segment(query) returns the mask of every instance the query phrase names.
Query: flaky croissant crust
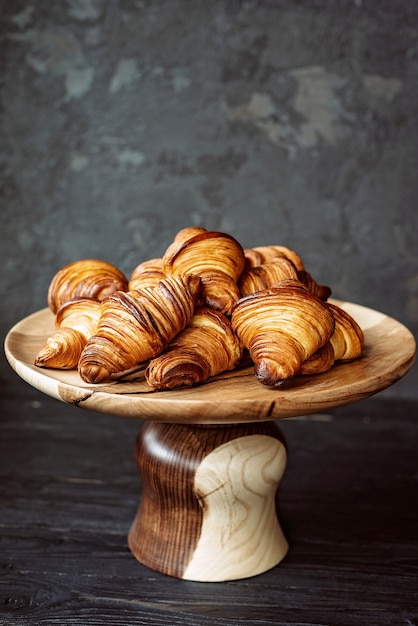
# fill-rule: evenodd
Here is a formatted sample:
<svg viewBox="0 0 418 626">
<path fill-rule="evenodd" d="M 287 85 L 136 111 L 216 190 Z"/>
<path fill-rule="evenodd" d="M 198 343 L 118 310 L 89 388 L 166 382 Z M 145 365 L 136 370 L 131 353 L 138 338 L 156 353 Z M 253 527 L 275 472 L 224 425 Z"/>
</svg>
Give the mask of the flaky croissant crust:
<svg viewBox="0 0 418 626">
<path fill-rule="evenodd" d="M 328 342 L 306 361 L 302 365 L 300 372 L 303 375 L 319 374 L 328 371 L 336 362 L 354 360 L 361 356 L 364 345 L 364 335 L 362 330 L 358 324 L 348 312 L 334 303 L 327 302 L 326 305 L 333 315 L 335 323 L 333 332 Z"/>
<path fill-rule="evenodd" d="M 216 231 L 209 231 L 199 227 L 190 227 L 180 231 L 163 255 L 162 264 L 163 271 L 167 276 L 191 273 L 200 276 L 202 280 L 202 290 L 199 304 L 219 310 L 226 315 L 230 315 L 234 303 L 240 296 L 237 282 L 245 266 L 245 258 L 243 248 L 235 238 L 228 234 Z"/>
<path fill-rule="evenodd" d="M 269 261 L 259 265 L 249 268 L 243 272 L 238 282 L 238 286 L 242 298 L 243 297 L 268 288 L 272 286 L 279 281 L 290 278 L 294 279 L 298 279 L 298 273 L 294 263 L 287 258 L 278 256 L 273 258 Z"/>
<path fill-rule="evenodd" d="M 83 259 L 71 263 L 65 266 L 58 271 L 53 278 L 49 286 L 47 299 L 49 307 L 55 314 L 60 306 L 71 299 L 88 297 L 99 301 L 103 300 L 106 296 L 118 290 L 126 291 L 128 287 L 128 281 L 125 275 L 114 265 L 108 262 L 97 259 Z"/>
<path fill-rule="evenodd" d="M 333 334 L 330 339 L 333 348 L 335 361 L 344 361 L 356 359 L 361 355 L 364 345 L 364 334 L 359 325 L 349 313 L 334 303 L 328 302 L 327 305 L 334 317 L 335 321 L 335 329 Z"/>
<path fill-rule="evenodd" d="M 267 385 L 276 386 L 298 374 L 303 363 L 328 342 L 334 330 L 335 322 L 333 315 L 323 302 L 309 291 L 298 280 L 289 279 L 279 282 L 276 286 L 240 299 L 234 306 L 231 319 L 232 327 L 245 347 L 248 349 L 255 366 L 255 373 L 258 380 Z"/>
<path fill-rule="evenodd" d="M 246 268 L 259 266 L 269 262 L 274 259 L 280 257 L 289 259 L 293 263 L 297 270 L 301 271 L 305 269 L 304 263 L 302 259 L 296 251 L 285 246 L 279 245 L 267 245 L 265 246 L 259 246 L 251 248 L 246 248 L 244 251 L 246 262 Z"/>
<path fill-rule="evenodd" d="M 158 389 L 172 389 L 177 387 L 194 385 L 202 383 L 212 376 L 236 367 L 241 357 L 241 348 L 239 340 L 233 332 L 228 318 L 220 312 L 206 307 L 196 307 L 194 314 L 186 328 L 177 335 L 162 354 L 150 360 L 145 373 L 146 379 L 151 386 Z"/>
<path fill-rule="evenodd" d="M 244 250 L 246 264 L 244 271 L 239 280 L 240 291 L 242 296 L 249 295 L 256 291 L 271 287 L 276 281 L 288 278 L 293 278 L 297 279 L 315 295 L 325 301 L 331 296 L 331 290 L 328 286 L 319 284 L 305 268 L 302 260 L 298 254 L 293 250 L 284 246 L 277 246 L 271 245 L 248 249 Z"/>
<path fill-rule="evenodd" d="M 228 234 L 215 231 L 208 231 L 202 228 L 194 227 L 184 229 L 177 234 L 172 244 L 168 247 L 163 256 L 163 271 L 168 275 L 190 273 L 201 276 L 210 270 L 221 271 L 228 275 L 232 280 L 237 281 L 244 268 L 245 260 L 243 248 L 235 238 Z"/>
<path fill-rule="evenodd" d="M 196 302 L 201 286 L 201 278 L 191 275 L 165 278 L 154 288 L 148 287 L 140 291 L 118 292 L 106 298 L 101 305 L 101 314 L 97 331 L 88 341 L 79 359 L 78 370 L 81 377 L 84 381 L 91 383 L 103 382 L 113 376 L 122 374 L 138 364 L 144 362 L 160 353 L 178 333 L 186 326 L 193 314 Z"/>
<path fill-rule="evenodd" d="M 235 303 L 240 297 L 240 291 L 237 283 L 224 272 L 215 270 L 208 270 L 201 276 L 202 286 L 201 294 L 198 303 L 201 306 L 206 306 L 222 313 L 228 316 L 231 314 L 232 308 Z"/>
<path fill-rule="evenodd" d="M 129 281 L 128 291 L 142 289 L 145 287 L 153 287 L 166 277 L 162 265 L 162 257 L 158 257 L 152 259 L 146 260 L 135 267 L 131 274 Z"/>
<path fill-rule="evenodd" d="M 34 364 L 40 367 L 46 367 L 60 369 L 76 369 L 82 350 L 90 337 L 96 332 L 101 308 L 99 302 L 90 298 L 77 298 L 65 302 L 58 310 L 55 317 L 56 331 L 48 338 L 46 343 L 38 353 L 35 358 Z"/>
</svg>

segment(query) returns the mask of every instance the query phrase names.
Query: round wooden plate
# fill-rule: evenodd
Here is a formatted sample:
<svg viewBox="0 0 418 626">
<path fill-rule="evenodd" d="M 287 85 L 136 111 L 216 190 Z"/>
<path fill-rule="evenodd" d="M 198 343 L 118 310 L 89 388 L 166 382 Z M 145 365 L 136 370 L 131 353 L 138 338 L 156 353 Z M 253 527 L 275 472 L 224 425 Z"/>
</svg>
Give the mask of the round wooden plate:
<svg viewBox="0 0 418 626">
<path fill-rule="evenodd" d="M 21 378 L 37 389 L 55 398 L 82 408 L 119 416 L 163 422 L 198 424 L 240 423 L 273 420 L 320 412 L 336 406 L 352 403 L 383 390 L 399 380 L 408 370 L 414 362 L 416 347 L 415 339 L 409 330 L 396 320 L 364 306 L 333 300 L 357 320 L 365 333 L 365 346 L 362 357 L 350 363 L 336 364 L 328 373 L 312 376 L 300 376 L 276 388 L 269 388 L 259 383 L 255 378 L 252 367 L 239 368 L 215 377 L 200 386 L 169 391 L 157 391 L 150 388 L 141 370 L 122 380 L 104 384 L 90 385 L 83 382 L 77 372 L 39 368 L 33 365 L 34 358 L 54 329 L 54 315 L 47 309 L 43 309 L 23 319 L 10 330 L 5 341 L 5 354 L 11 366 Z"/>
</svg>

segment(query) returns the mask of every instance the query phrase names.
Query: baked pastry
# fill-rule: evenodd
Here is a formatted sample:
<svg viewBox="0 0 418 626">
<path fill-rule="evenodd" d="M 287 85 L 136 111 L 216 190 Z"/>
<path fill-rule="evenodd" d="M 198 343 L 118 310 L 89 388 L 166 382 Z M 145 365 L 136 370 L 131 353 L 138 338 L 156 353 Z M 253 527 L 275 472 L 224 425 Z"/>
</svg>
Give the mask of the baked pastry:
<svg viewBox="0 0 418 626">
<path fill-rule="evenodd" d="M 255 375 L 261 383 L 271 386 L 276 386 L 294 377 L 299 373 L 303 363 L 328 342 L 334 330 L 335 323 L 333 314 L 324 302 L 309 291 L 298 280 L 288 279 L 280 282 L 275 286 L 240 299 L 233 307 L 231 321 L 232 328 L 244 346 L 248 349 L 255 368 Z"/>
<path fill-rule="evenodd" d="M 55 320 L 56 330 L 48 339 L 44 347 L 40 350 L 35 359 L 34 364 L 39 367 L 44 367 L 62 369 L 76 369 L 82 351 L 88 340 L 97 330 L 101 307 L 99 302 L 90 298 L 79 298 L 65 302 L 57 311 Z"/>
<path fill-rule="evenodd" d="M 159 354 L 181 330 L 185 327 L 192 317 L 201 286 L 201 278 L 191 275 L 186 275 L 166 278 L 153 288 L 149 287 L 138 291 L 124 292 L 120 291 L 106 298 L 101 304 L 101 314 L 97 331 L 88 341 L 79 359 L 78 370 L 82 380 L 91 383 L 100 383 L 112 378 L 119 377 L 134 367 Z"/>
<path fill-rule="evenodd" d="M 162 268 L 162 258 L 153 258 L 145 261 L 136 266 L 130 277 L 128 289 L 130 291 L 141 289 L 145 287 L 155 287 L 159 282 L 165 278 L 165 274 Z"/>
<path fill-rule="evenodd" d="M 242 273 L 245 263 L 244 250 L 235 238 L 228 234 L 215 231 L 209 231 L 199 227 L 189 227 L 178 232 L 172 244 L 168 247 L 163 256 L 163 271 L 168 277 L 188 273 L 200 276 L 202 281 L 202 290 L 199 305 L 208 306 L 229 315 L 233 305 L 240 296 L 237 282 Z"/>
<path fill-rule="evenodd" d="M 264 264 L 278 257 L 283 257 L 289 259 L 293 263 L 297 270 L 303 270 L 305 269 L 303 261 L 297 252 L 290 248 L 280 245 L 269 245 L 265 246 L 260 246 L 252 248 L 248 248 L 244 250 L 247 268 Z"/>
<path fill-rule="evenodd" d="M 208 270 L 201 276 L 202 286 L 201 296 L 197 304 L 200 306 L 206 306 L 219 311 L 229 316 L 231 312 L 233 304 L 239 299 L 241 295 L 237 283 L 222 271 Z"/>
<path fill-rule="evenodd" d="M 261 291 L 272 286 L 279 281 L 287 278 L 298 279 L 298 273 L 296 268 L 292 261 L 285 257 L 278 256 L 265 263 L 246 269 L 241 276 L 238 282 L 238 286 L 242 297 Z"/>
<path fill-rule="evenodd" d="M 300 374 L 304 375 L 309 374 L 317 374 L 327 372 L 336 362 L 353 360 L 361 356 L 364 345 L 364 335 L 362 330 L 358 324 L 349 313 L 334 303 L 327 302 L 326 305 L 332 313 L 334 318 L 335 323 L 334 330 L 327 344 L 318 350 L 315 354 L 302 364 Z"/>
<path fill-rule="evenodd" d="M 334 350 L 329 340 L 325 345 L 320 348 L 310 357 L 302 363 L 299 373 L 299 375 L 311 375 L 324 373 L 330 370 L 334 364 L 335 361 Z"/>
<path fill-rule="evenodd" d="M 199 384 L 205 381 L 210 377 L 225 371 L 233 369 L 239 362 L 241 355 L 241 349 L 239 340 L 233 332 L 228 318 L 220 312 L 206 307 L 197 307 L 192 318 L 186 328 L 178 334 L 166 349 L 161 354 L 150 361 L 145 372 L 146 379 L 151 386 L 158 389 L 168 389 Z"/>
<path fill-rule="evenodd" d="M 179 231 L 163 255 L 139 263 L 132 272 L 129 280 L 115 265 L 98 259 L 86 259 L 67 264 L 53 277 L 48 290 L 48 306 L 56 317 L 56 328 L 34 359 L 38 367 L 77 368 L 84 382 L 97 383 L 120 378 L 141 366 L 150 385 L 160 389 L 197 384 L 216 374 L 252 361 L 258 381 L 271 386 L 279 385 L 299 374 L 315 374 L 327 371 L 337 362 L 359 357 L 365 344 L 362 330 L 345 310 L 328 301 L 332 289 L 316 282 L 306 269 L 303 260 L 295 250 L 281 245 L 270 245 L 244 249 L 232 235 L 192 225 Z"/>
<path fill-rule="evenodd" d="M 244 268 L 245 261 L 244 252 L 241 246 L 235 238 L 228 234 L 215 231 L 209 231 L 200 227 L 189 227 L 178 232 L 172 244 L 168 247 L 163 256 L 163 270 L 168 275 L 190 273 L 200 276 L 209 269 L 221 271 L 230 276 L 233 280 L 237 281 Z"/>
<path fill-rule="evenodd" d="M 242 296 L 249 295 L 257 290 L 261 290 L 269 287 L 279 280 L 287 278 L 296 278 L 305 285 L 308 289 L 322 300 L 326 300 L 331 294 L 331 289 L 327 286 L 318 284 L 306 270 L 303 262 L 300 256 L 293 250 L 284 246 L 279 246 L 269 245 L 244 250 L 246 262 L 245 269 L 239 280 L 240 291 Z"/>
<path fill-rule="evenodd" d="M 128 289 L 128 280 L 124 274 L 114 265 L 105 261 L 96 259 L 83 259 L 71 263 L 65 266 L 58 271 L 53 278 L 49 286 L 48 293 L 48 306 L 55 315 L 60 306 L 69 300 L 77 298 L 92 298 L 98 301 L 102 300 L 108 295 L 118 290 L 125 291 Z"/>
<path fill-rule="evenodd" d="M 334 303 L 328 302 L 327 305 L 334 317 L 335 321 L 335 328 L 330 340 L 330 342 L 333 348 L 335 361 L 347 361 L 359 358 L 364 347 L 364 334 L 361 328 L 354 318 L 345 310 Z"/>
</svg>

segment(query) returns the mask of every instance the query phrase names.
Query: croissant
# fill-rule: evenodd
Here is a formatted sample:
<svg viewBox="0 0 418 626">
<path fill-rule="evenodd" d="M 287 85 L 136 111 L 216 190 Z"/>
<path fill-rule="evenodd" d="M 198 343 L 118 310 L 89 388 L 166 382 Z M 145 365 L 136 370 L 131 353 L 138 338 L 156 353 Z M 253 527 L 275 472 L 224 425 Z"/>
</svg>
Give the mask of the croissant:
<svg viewBox="0 0 418 626">
<path fill-rule="evenodd" d="M 145 372 L 146 379 L 151 386 L 158 389 L 168 389 L 199 384 L 205 381 L 210 377 L 225 371 L 233 369 L 239 362 L 241 355 L 240 341 L 233 332 L 228 318 L 220 312 L 206 307 L 196 307 L 194 315 L 184 330 L 177 335 L 164 352 L 155 358 L 151 359 Z"/>
<path fill-rule="evenodd" d="M 332 312 L 322 301 L 304 287 L 298 280 L 287 279 L 280 282 L 275 286 L 240 299 L 233 307 L 231 321 L 232 328 L 244 346 L 248 349 L 255 368 L 256 377 L 261 383 L 272 386 L 277 386 L 298 374 L 303 363 L 328 342 L 334 330 L 335 321 Z"/>
<path fill-rule="evenodd" d="M 260 265 L 246 269 L 241 276 L 238 282 L 238 285 L 241 296 L 246 296 L 256 292 L 261 291 L 272 286 L 279 281 L 287 278 L 298 279 L 298 274 L 296 268 L 292 261 L 284 257 L 275 257 L 270 261 Z"/>
<path fill-rule="evenodd" d="M 84 348 L 79 360 L 78 371 L 83 380 L 90 383 L 99 383 L 114 377 L 118 377 L 138 364 L 158 355 L 187 324 L 192 317 L 201 285 L 200 278 L 191 274 L 163 279 L 155 288 L 148 287 L 139 291 L 125 292 L 118 291 L 101 302 L 101 314 L 96 334 L 91 337 Z"/>
<path fill-rule="evenodd" d="M 292 249 L 285 246 L 277 245 L 268 245 L 266 246 L 261 246 L 245 249 L 244 253 L 246 261 L 246 267 L 253 267 L 264 264 L 278 257 L 283 257 L 289 259 L 293 263 L 297 270 L 305 270 L 304 264 L 300 256 Z"/>
<path fill-rule="evenodd" d="M 241 295 L 248 295 L 259 289 L 267 288 L 283 278 L 296 278 L 305 285 L 308 289 L 322 300 L 326 300 L 331 294 L 331 289 L 327 286 L 318 284 L 313 278 L 305 269 L 304 264 L 300 256 L 293 250 L 284 246 L 272 245 L 252 248 L 244 251 L 246 262 L 245 270 L 240 279 L 240 287 Z M 283 261 L 285 259 L 292 264 L 296 270 L 296 273 L 290 271 L 288 275 L 279 276 L 274 280 L 276 269 L 270 267 L 270 263 L 275 263 Z M 243 285 L 243 283 L 250 282 L 255 275 L 254 286 L 253 292 L 250 284 Z M 262 274 L 263 278 L 257 277 Z"/>
<path fill-rule="evenodd" d="M 328 308 L 333 313 L 335 323 L 334 330 L 327 344 L 321 348 L 310 358 L 302 364 L 300 374 L 319 374 L 327 371 L 338 361 L 344 361 L 356 359 L 361 355 L 364 345 L 364 335 L 362 330 L 358 324 L 348 312 L 333 303 L 326 303 Z"/>
<path fill-rule="evenodd" d="M 243 248 L 231 235 L 215 231 L 209 231 L 200 227 L 189 227 L 178 232 L 172 244 L 168 247 L 163 256 L 163 271 L 167 276 L 180 275 L 186 273 L 194 274 L 200 276 L 202 280 L 202 296 L 199 303 L 219 310 L 225 314 L 229 314 L 235 301 L 239 298 L 239 291 L 236 284 L 244 268 L 245 260 Z"/>
<path fill-rule="evenodd" d="M 324 373 L 330 370 L 335 361 L 335 354 L 331 343 L 329 340 L 325 345 L 318 349 L 313 355 L 303 362 L 299 374 L 302 375 L 310 375 Z"/>
<path fill-rule="evenodd" d="M 350 314 L 345 310 L 333 303 L 326 303 L 335 318 L 335 329 L 330 339 L 330 342 L 333 348 L 335 361 L 344 361 L 356 359 L 361 355 L 364 345 L 364 334 L 360 326 Z"/>
<path fill-rule="evenodd" d="M 96 332 L 100 315 L 101 306 L 99 302 L 90 298 L 71 299 L 57 310 L 55 322 L 56 330 L 47 340 L 46 344 L 38 353 L 34 362 L 35 366 L 62 369 L 75 369 L 82 351 L 89 338 Z"/>
<path fill-rule="evenodd" d="M 156 286 L 161 280 L 165 278 L 165 275 L 162 268 L 162 258 L 154 258 L 143 262 L 136 266 L 132 272 L 129 281 L 128 290 L 131 291 L 151 286 L 152 287 Z"/>
<path fill-rule="evenodd" d="M 100 301 L 108 295 L 118 290 L 126 291 L 128 287 L 128 281 L 124 274 L 114 265 L 105 261 L 94 259 L 86 259 L 76 261 L 65 266 L 58 271 L 53 278 L 49 286 L 48 293 L 48 304 L 53 313 L 56 313 L 60 306 L 71 299 L 88 297 Z"/>
<path fill-rule="evenodd" d="M 168 247 L 163 256 L 163 270 L 168 275 L 187 273 L 200 275 L 209 269 L 223 271 L 236 282 L 244 269 L 245 259 L 242 247 L 235 238 L 228 234 L 215 231 L 209 231 L 200 227 L 188 227 L 178 232 L 172 244 Z"/>
<path fill-rule="evenodd" d="M 224 272 L 215 270 L 208 270 L 201 276 L 202 286 L 201 295 L 197 303 L 200 306 L 207 306 L 228 315 L 230 314 L 233 305 L 241 296 L 238 284 Z"/>
</svg>

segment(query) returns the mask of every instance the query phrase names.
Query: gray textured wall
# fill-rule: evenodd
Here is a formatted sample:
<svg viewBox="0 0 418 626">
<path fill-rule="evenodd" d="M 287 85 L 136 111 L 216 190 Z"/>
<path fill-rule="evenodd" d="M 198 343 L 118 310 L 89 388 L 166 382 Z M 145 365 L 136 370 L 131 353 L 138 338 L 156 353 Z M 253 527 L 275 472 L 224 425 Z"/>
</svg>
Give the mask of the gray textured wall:
<svg viewBox="0 0 418 626">
<path fill-rule="evenodd" d="M 277 242 L 297 249 L 315 278 L 332 286 L 334 295 L 373 307 L 396 317 L 418 335 L 418 228 L 416 203 L 418 188 L 418 4 L 413 0 L 276 0 L 56 0 L 3 0 L 1 7 L 1 86 L 2 108 L 1 175 L 1 334 L 21 317 L 45 305 L 48 283 L 59 267 L 75 259 L 95 256 L 113 262 L 128 274 L 139 261 L 161 254 L 179 229 L 192 223 L 232 233 L 245 247 Z M 387 393 L 418 396 L 416 368 Z M 8 365 L 2 363 L 2 378 L 9 376 Z"/>
</svg>

